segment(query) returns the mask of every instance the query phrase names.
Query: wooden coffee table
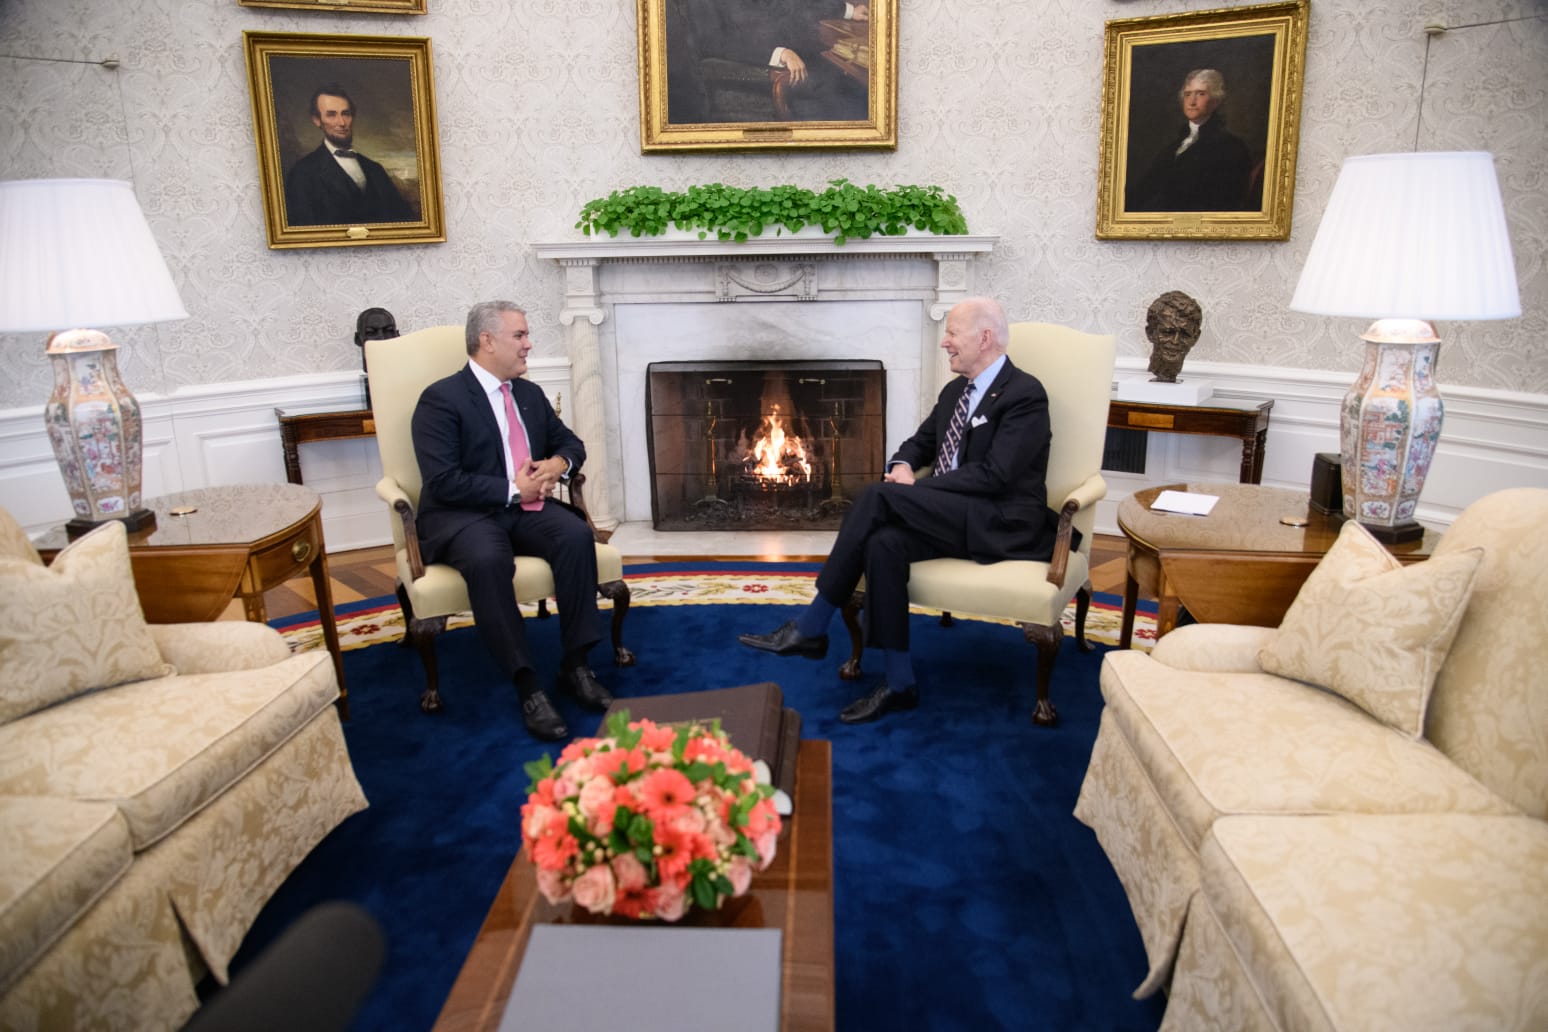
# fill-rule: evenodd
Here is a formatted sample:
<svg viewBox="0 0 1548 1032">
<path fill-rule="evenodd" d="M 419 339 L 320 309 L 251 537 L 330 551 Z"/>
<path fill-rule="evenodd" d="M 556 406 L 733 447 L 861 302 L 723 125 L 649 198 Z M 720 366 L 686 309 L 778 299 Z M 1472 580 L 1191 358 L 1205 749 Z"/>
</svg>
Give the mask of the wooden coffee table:
<svg viewBox="0 0 1548 1032">
<path fill-rule="evenodd" d="M 1130 647 L 1138 596 L 1143 593 L 1158 600 L 1156 634 L 1158 638 L 1173 629 L 1182 606 L 1198 621 L 1277 627 L 1306 579 L 1336 539 L 1344 521 L 1343 516 L 1322 514 L 1310 507 L 1308 492 L 1249 484 L 1193 483 L 1164 485 L 1140 491 L 1120 503 L 1116 521 L 1129 542 L 1120 648 Z M 1218 502 L 1206 517 L 1151 511 L 1150 504 L 1165 489 L 1218 496 Z M 1404 564 L 1428 558 L 1441 535 L 1428 529 L 1421 540 L 1386 546 Z M 1305 518 L 1304 528 L 1281 524 L 1281 517 Z"/>
<path fill-rule="evenodd" d="M 681 924 L 706 927 L 780 928 L 783 932 L 782 950 L 781 1029 L 790 1032 L 798 1030 L 831 1030 L 835 1027 L 831 798 L 831 744 L 820 739 L 800 742 L 793 813 L 772 865 L 754 878 L 750 891 L 714 912 L 691 910 Z M 537 892 L 534 868 L 523 850 L 514 860 L 434 1027 L 437 1032 L 498 1029 L 533 926 L 539 923 L 635 923 L 626 919 L 596 917 L 571 904 L 551 905 Z"/>
</svg>

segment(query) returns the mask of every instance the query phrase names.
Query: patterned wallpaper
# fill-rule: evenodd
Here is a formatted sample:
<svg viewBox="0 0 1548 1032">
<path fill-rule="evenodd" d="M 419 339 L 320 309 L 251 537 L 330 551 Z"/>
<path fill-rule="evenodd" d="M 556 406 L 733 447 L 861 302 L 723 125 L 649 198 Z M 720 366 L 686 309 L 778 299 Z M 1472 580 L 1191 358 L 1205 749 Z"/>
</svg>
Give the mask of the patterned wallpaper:
<svg viewBox="0 0 1548 1032">
<path fill-rule="evenodd" d="M 1442 326 L 1441 383 L 1548 395 L 1548 5 L 1541 0 L 1313 0 L 1292 240 L 1268 243 L 1098 241 L 1093 237 L 1104 21 L 1232 4 L 1167 0 L 900 0 L 900 143 L 896 153 L 646 156 L 638 153 L 635 10 L 626 0 L 430 0 L 427 17 L 355 15 L 245 8 L 229 0 L 0 0 L 0 178 L 83 175 L 132 179 L 192 314 L 184 323 L 117 330 L 126 380 L 142 395 L 198 385 L 359 368 L 352 319 L 363 306 L 386 305 L 405 329 L 461 320 L 470 302 L 496 295 L 521 300 L 531 309 L 539 347 L 557 348 L 558 271 L 533 257 L 529 242 L 575 239 L 574 215 L 583 201 L 633 183 L 821 184 L 840 175 L 860 183 L 938 183 L 960 198 L 973 232 L 999 234 L 1000 246 L 980 268 L 979 287 L 1004 299 L 1012 315 L 1118 333 L 1122 354 L 1147 355 L 1142 314 L 1158 293 L 1180 288 L 1202 301 L 1206 321 L 1195 359 L 1355 373 L 1361 322 L 1292 314 L 1286 304 L 1342 158 L 1355 154 L 1419 147 L 1494 151 L 1509 215 L 1525 314 L 1517 321 Z M 429 36 L 432 42 L 449 241 L 438 245 L 270 251 L 265 242 L 241 34 L 245 30 Z M 51 385 L 41 337 L 0 337 L 0 407 L 40 406 Z M 1429 21 L 1464 24 L 1505 21 L 1449 31 L 1430 43 L 1421 126 L 1418 111 Z M 117 71 L 90 64 L 112 55 Z"/>
</svg>

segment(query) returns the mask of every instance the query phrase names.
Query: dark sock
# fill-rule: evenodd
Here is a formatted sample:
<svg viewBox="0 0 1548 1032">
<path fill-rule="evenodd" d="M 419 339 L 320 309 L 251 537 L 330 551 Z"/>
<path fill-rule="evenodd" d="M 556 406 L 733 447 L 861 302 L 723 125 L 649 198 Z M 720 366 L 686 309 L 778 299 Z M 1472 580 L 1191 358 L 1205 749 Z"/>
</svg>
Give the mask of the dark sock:
<svg viewBox="0 0 1548 1032">
<path fill-rule="evenodd" d="M 796 620 L 797 630 L 804 637 L 814 637 L 826 635 L 833 614 L 838 608 L 818 594 Z"/>
<path fill-rule="evenodd" d="M 902 690 L 915 686 L 916 682 L 909 651 L 888 649 L 883 651 L 885 679 L 889 687 L 894 690 Z"/>
<path fill-rule="evenodd" d="M 565 671 L 573 670 L 578 667 L 589 666 L 588 658 L 590 649 L 588 647 L 570 652 L 565 654 L 561 661 L 561 669 Z"/>
<path fill-rule="evenodd" d="M 534 672 L 531 668 L 523 668 L 516 672 L 513 679 L 517 690 L 519 699 L 525 700 L 540 689 Z"/>
</svg>

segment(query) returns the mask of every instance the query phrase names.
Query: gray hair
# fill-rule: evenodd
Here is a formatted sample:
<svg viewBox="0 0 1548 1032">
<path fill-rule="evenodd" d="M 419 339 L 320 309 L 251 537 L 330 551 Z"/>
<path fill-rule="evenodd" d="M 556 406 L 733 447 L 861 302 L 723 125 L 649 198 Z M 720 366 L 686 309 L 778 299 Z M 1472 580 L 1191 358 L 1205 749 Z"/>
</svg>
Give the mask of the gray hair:
<svg viewBox="0 0 1548 1032">
<path fill-rule="evenodd" d="M 1219 71 L 1212 69 L 1195 69 L 1188 73 L 1179 92 L 1179 97 L 1188 84 L 1196 80 L 1201 81 L 1205 84 L 1211 98 L 1217 105 L 1223 101 L 1226 95 L 1226 90 L 1223 77 Z"/>
<path fill-rule="evenodd" d="M 1005 311 L 998 301 L 993 298 L 985 296 L 964 298 L 959 304 L 965 307 L 970 317 L 974 331 L 988 329 L 995 339 L 998 350 L 1004 353 L 1009 343 L 1009 323 Z"/>
<path fill-rule="evenodd" d="M 497 300 L 475 304 L 469 311 L 466 323 L 465 336 L 466 351 L 470 357 L 478 352 L 480 334 L 484 332 L 495 333 L 499 330 L 500 316 L 505 313 L 525 315 L 525 310 L 513 302 Z"/>
</svg>

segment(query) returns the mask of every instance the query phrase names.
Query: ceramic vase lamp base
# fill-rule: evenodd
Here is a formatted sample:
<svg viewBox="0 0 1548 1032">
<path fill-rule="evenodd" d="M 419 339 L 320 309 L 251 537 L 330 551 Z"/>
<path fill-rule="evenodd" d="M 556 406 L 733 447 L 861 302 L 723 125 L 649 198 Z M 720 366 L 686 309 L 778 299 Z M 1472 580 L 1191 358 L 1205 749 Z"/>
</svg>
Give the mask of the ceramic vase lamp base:
<svg viewBox="0 0 1548 1032">
<path fill-rule="evenodd" d="M 155 513 L 141 506 L 142 462 L 141 416 L 137 401 L 120 378 L 116 363 L 117 346 L 103 333 L 93 330 L 68 330 L 51 335 L 46 351 L 54 367 L 54 391 L 45 406 L 44 420 L 71 502 L 74 517 L 65 527 L 71 541 L 109 520 L 122 521 L 130 532 L 155 527 Z"/>
<path fill-rule="evenodd" d="M 1364 525 L 1378 540 L 1392 545 L 1422 538 L 1424 529 L 1413 517 L 1434 454 L 1443 419 L 1443 405 L 1433 376 L 1440 341 L 1429 321 L 1413 319 L 1379 319 L 1360 336 L 1367 342 L 1363 370 L 1344 398 L 1341 414 L 1343 513 Z"/>
</svg>

